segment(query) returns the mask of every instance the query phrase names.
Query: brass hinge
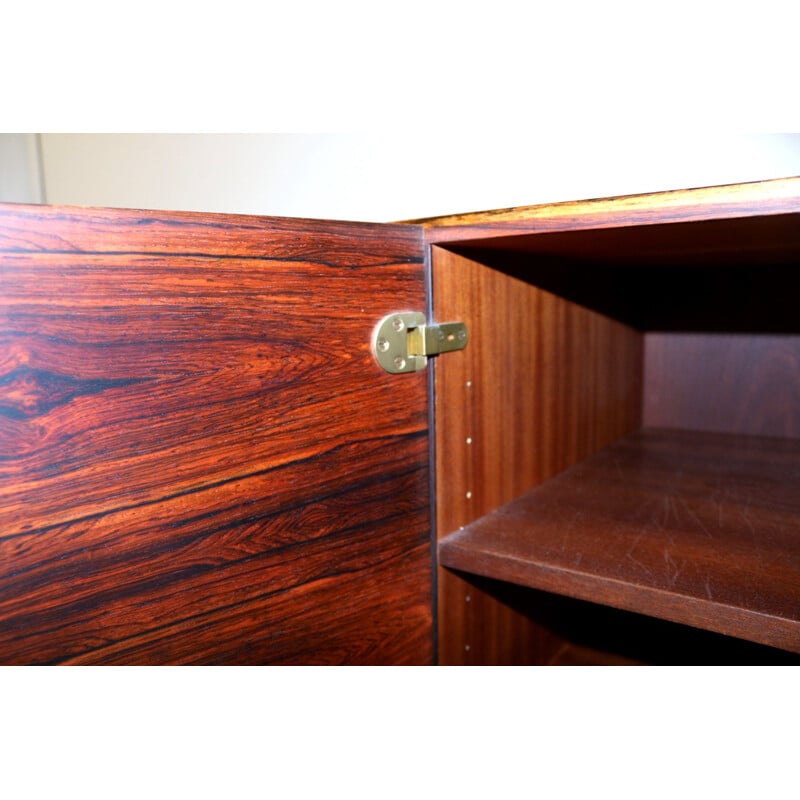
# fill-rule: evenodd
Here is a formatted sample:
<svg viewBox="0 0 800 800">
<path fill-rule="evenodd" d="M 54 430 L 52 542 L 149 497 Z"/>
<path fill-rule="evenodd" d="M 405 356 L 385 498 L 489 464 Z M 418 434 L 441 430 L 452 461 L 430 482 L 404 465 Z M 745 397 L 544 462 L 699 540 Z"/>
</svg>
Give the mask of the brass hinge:
<svg viewBox="0 0 800 800">
<path fill-rule="evenodd" d="M 465 349 L 468 339 L 467 326 L 461 322 L 450 322 L 438 324 L 427 324 L 423 312 L 402 312 L 387 315 L 375 328 L 372 341 L 372 350 L 379 364 L 388 372 L 396 374 L 419 371 L 425 368 L 428 357 L 451 351 Z"/>
</svg>

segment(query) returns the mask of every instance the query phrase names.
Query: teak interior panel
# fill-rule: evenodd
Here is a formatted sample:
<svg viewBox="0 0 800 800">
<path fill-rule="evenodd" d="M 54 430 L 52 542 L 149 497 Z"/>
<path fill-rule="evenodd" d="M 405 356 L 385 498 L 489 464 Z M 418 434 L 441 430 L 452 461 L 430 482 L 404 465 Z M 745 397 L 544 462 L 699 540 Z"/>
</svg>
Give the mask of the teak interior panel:
<svg viewBox="0 0 800 800">
<path fill-rule="evenodd" d="M 437 526 L 439 536 L 444 536 L 508 501 L 641 425 L 642 336 L 633 329 L 460 255 L 433 246 L 432 253 L 434 316 L 439 320 L 460 319 L 468 325 L 471 340 L 466 350 L 437 359 L 435 367 Z M 439 658 L 441 663 L 527 663 L 544 635 L 527 616 L 449 571 L 439 569 Z"/>
<path fill-rule="evenodd" d="M 9 206 L 0 220 L 0 663 L 431 663 L 434 656 L 431 607 L 427 391 L 425 375 L 403 376 L 403 402 L 397 402 L 397 379 L 379 370 L 368 349 L 373 322 L 399 306 L 422 307 L 425 292 L 421 232 L 413 227 L 319 222 L 222 215 Z"/>
<path fill-rule="evenodd" d="M 643 430 L 617 442 L 440 542 L 440 560 L 450 567 L 650 615 L 800 653 L 800 441 L 667 430 Z"/>
</svg>

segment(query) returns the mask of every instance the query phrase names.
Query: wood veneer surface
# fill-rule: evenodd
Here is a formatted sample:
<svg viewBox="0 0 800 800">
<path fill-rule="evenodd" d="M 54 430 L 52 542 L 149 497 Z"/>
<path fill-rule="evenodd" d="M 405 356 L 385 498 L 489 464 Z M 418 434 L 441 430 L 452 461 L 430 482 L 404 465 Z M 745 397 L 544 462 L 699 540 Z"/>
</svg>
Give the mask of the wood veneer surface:
<svg viewBox="0 0 800 800">
<path fill-rule="evenodd" d="M 439 545 L 441 563 L 449 567 L 645 614 L 800 653 L 800 442 L 783 439 L 644 429 L 616 443 L 513 501 L 443 539 Z"/>
<path fill-rule="evenodd" d="M 431 663 L 433 656 L 430 554 L 427 392 L 425 375 L 402 376 L 402 402 L 397 402 L 397 377 L 385 374 L 374 362 L 368 347 L 374 322 L 399 306 L 421 307 L 424 301 L 423 254 L 419 230 L 406 226 L 360 225 L 223 215 L 6 206 L 0 220 L 0 663 Z"/>
<path fill-rule="evenodd" d="M 437 528 L 442 537 L 524 492 L 619 437 L 639 427 L 641 417 L 642 340 L 636 331 L 462 256 L 433 247 L 434 315 L 439 320 L 459 319 L 467 323 L 471 337 L 466 349 L 435 360 Z M 548 634 L 521 612 L 447 570 L 439 570 L 439 658 L 442 663 L 527 663 L 535 660 Z"/>
<path fill-rule="evenodd" d="M 574 231 L 584 229 L 669 223 L 776 215 L 800 212 L 800 177 L 789 178 L 717 187 L 711 187 L 531 206 L 414 220 L 426 227 L 426 240 L 432 243 L 463 242 L 550 231 Z"/>
<path fill-rule="evenodd" d="M 759 335 L 648 333 L 645 338 L 644 426 L 662 427 L 800 439 L 800 335 Z"/>
</svg>

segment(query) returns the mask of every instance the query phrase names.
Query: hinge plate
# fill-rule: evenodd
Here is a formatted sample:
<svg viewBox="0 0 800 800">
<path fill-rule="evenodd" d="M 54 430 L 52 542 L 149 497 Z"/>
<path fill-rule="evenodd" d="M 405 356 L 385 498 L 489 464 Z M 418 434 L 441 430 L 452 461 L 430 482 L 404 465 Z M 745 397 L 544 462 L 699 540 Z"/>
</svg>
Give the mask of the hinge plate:
<svg viewBox="0 0 800 800">
<path fill-rule="evenodd" d="M 461 322 L 452 322 L 428 325 L 422 312 L 401 312 L 388 315 L 380 321 L 373 332 L 372 351 L 379 364 L 388 372 L 395 374 L 419 371 L 425 368 L 428 357 L 442 353 L 464 349 L 468 340 L 467 326 Z"/>
</svg>

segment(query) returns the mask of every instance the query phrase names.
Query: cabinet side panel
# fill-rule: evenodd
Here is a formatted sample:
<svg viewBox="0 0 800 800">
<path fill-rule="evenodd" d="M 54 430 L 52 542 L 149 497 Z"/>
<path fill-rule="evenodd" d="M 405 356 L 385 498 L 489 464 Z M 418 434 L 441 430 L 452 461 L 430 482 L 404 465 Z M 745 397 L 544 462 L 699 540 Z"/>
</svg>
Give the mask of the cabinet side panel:
<svg viewBox="0 0 800 800">
<path fill-rule="evenodd" d="M 456 319 L 466 321 L 471 335 L 467 349 L 437 359 L 435 380 L 437 531 L 442 537 L 499 506 L 641 426 L 642 336 L 637 331 L 470 259 L 434 246 L 432 252 L 435 317 L 441 321 Z M 519 603 L 505 602 L 501 592 L 492 592 L 445 569 L 438 570 L 439 661 L 445 664 L 482 664 L 541 663 L 561 645 L 555 635 L 531 620 Z"/>
<path fill-rule="evenodd" d="M 205 214 L 22 207 L 0 209 L 0 663 L 282 663 L 432 663 L 433 656 L 426 375 L 389 376 L 375 364 L 369 348 L 374 322 L 398 307 L 423 307 L 425 290 L 421 235 L 415 227 L 347 224 Z"/>
</svg>

